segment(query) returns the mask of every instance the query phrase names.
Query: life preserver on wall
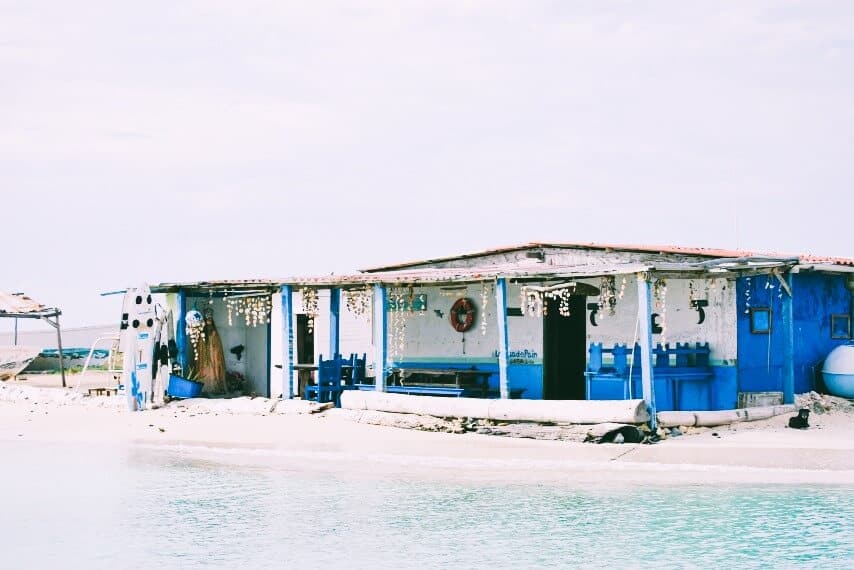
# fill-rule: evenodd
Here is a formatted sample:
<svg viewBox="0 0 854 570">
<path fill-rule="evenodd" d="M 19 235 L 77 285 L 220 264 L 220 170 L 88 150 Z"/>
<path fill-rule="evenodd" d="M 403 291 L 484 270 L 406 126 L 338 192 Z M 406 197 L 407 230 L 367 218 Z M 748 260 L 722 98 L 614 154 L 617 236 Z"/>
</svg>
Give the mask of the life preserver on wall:
<svg viewBox="0 0 854 570">
<path fill-rule="evenodd" d="M 475 317 L 475 308 L 471 299 L 467 298 L 460 298 L 453 304 L 449 315 L 451 326 L 458 332 L 466 332 L 473 326 Z"/>
</svg>

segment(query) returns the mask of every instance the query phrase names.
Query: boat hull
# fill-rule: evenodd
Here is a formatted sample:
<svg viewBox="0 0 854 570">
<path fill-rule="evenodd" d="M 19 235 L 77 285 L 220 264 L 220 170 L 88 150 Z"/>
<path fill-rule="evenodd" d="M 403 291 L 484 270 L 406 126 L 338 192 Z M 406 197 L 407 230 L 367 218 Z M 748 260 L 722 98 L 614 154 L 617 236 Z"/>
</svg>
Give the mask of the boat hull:
<svg viewBox="0 0 854 570">
<path fill-rule="evenodd" d="M 36 347 L 18 346 L 0 347 L 0 380 L 6 380 L 13 378 L 25 368 L 38 356 L 40 349 Z"/>
</svg>

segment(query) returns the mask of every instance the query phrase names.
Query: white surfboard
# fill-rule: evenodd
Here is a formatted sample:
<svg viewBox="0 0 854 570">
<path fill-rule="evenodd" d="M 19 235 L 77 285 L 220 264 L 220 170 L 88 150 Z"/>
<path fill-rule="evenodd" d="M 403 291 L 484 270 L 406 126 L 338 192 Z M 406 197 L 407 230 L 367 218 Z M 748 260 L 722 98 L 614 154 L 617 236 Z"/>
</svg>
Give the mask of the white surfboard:
<svg viewBox="0 0 854 570">
<path fill-rule="evenodd" d="M 150 288 L 144 284 L 137 288 L 128 289 L 123 302 L 120 344 L 120 349 L 123 353 L 123 370 L 122 379 L 128 400 L 130 410 L 144 410 L 151 407 L 153 400 L 153 367 L 159 364 L 155 358 L 155 334 L 159 324 Z"/>
</svg>

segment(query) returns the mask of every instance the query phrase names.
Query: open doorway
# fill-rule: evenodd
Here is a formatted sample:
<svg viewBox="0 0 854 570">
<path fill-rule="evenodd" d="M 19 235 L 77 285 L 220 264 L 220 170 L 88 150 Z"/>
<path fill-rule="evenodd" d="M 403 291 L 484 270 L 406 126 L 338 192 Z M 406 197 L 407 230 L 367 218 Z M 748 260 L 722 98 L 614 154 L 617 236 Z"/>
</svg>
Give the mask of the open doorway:
<svg viewBox="0 0 854 570">
<path fill-rule="evenodd" d="M 296 350 L 297 364 L 314 364 L 314 329 L 309 327 L 309 315 L 303 314 L 296 314 Z M 297 396 L 304 397 L 305 386 L 311 382 L 313 371 L 309 370 L 298 370 Z"/>
<path fill-rule="evenodd" d="M 547 314 L 543 316 L 543 398 L 550 400 L 582 400 L 586 397 L 584 372 L 586 367 L 586 297 L 582 295 L 572 295 L 569 304 L 570 313 L 567 317 L 560 314 L 558 299 L 548 299 Z"/>
</svg>

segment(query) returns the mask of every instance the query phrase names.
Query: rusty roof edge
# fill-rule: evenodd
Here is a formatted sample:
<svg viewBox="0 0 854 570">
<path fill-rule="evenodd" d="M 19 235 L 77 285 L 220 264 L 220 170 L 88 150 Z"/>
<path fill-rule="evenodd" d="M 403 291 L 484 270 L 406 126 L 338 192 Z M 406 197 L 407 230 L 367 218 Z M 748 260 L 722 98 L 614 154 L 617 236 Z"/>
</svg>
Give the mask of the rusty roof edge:
<svg viewBox="0 0 854 570">
<path fill-rule="evenodd" d="M 755 257 L 787 259 L 796 259 L 802 262 L 832 262 L 839 265 L 854 265 L 854 258 L 849 258 L 826 256 L 816 256 L 812 254 L 789 254 L 769 252 L 755 252 L 747 250 L 730 250 L 719 248 L 693 247 L 689 246 L 628 244 L 578 243 L 531 242 L 512 246 L 502 247 L 457 255 L 447 256 L 362 269 L 358 270 L 364 273 L 373 273 L 404 269 L 427 264 L 467 259 L 529 249 L 545 248 L 564 249 L 588 249 L 606 251 L 610 250 L 637 253 L 651 253 L 683 255 L 712 258 L 726 258 Z"/>
</svg>

